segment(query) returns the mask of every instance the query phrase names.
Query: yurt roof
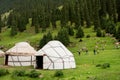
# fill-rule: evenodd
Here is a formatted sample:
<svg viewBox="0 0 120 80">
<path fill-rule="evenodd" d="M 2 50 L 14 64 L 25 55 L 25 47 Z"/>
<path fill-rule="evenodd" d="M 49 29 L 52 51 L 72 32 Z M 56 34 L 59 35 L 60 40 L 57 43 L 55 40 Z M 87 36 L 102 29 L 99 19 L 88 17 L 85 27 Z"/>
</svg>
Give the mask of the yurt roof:
<svg viewBox="0 0 120 80">
<path fill-rule="evenodd" d="M 4 54 L 4 53 L 1 49 L 0 51 L 0 56 L 3 56 Z"/>
<path fill-rule="evenodd" d="M 34 55 L 38 56 L 42 56 L 45 55 L 53 57 L 60 57 L 58 58 L 63 57 L 61 58 L 66 57 L 73 56 L 73 55 L 61 42 L 56 40 L 52 40 L 54 41 L 49 41 L 44 47 L 37 52 L 38 53 Z"/>
<path fill-rule="evenodd" d="M 16 43 L 15 46 L 14 46 L 7 51 L 6 50 L 6 54 L 13 55 L 25 55 L 23 56 L 33 55 L 37 52 L 36 51 L 29 43 L 25 42 L 18 42 L 20 43 Z"/>
</svg>

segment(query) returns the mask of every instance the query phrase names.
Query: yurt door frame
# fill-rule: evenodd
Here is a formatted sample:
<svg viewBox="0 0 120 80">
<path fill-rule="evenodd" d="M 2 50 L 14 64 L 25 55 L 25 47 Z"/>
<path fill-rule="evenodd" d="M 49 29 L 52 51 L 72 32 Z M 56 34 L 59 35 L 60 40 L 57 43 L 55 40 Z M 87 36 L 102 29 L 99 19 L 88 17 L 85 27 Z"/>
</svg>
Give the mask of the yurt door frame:
<svg viewBox="0 0 120 80">
<path fill-rule="evenodd" d="M 43 69 L 43 56 L 36 56 L 36 66 L 37 64 L 36 68 L 39 69 Z"/>
<path fill-rule="evenodd" d="M 8 61 L 9 55 L 5 55 L 5 65 L 8 65 Z"/>
</svg>

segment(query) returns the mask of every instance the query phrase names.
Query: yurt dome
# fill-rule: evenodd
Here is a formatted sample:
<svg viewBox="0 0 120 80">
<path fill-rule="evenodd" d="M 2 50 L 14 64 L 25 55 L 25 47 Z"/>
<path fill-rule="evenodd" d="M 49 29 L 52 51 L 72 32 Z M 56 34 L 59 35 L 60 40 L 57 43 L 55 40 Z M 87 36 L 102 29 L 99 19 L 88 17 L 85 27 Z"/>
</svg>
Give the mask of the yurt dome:
<svg viewBox="0 0 120 80">
<path fill-rule="evenodd" d="M 54 40 L 49 42 L 44 46 L 44 47 L 37 52 L 37 54 L 35 54 L 36 58 L 35 68 L 46 69 L 64 69 L 75 68 L 76 66 L 75 60 L 73 54 L 59 41 Z"/>
<path fill-rule="evenodd" d="M 16 43 L 15 46 L 14 46 L 7 51 L 6 52 L 5 61 L 5 65 L 16 66 L 28 66 L 33 65 L 35 60 L 34 55 L 36 52 L 36 51 L 29 43 L 25 42 L 18 42 L 20 43 Z"/>
</svg>

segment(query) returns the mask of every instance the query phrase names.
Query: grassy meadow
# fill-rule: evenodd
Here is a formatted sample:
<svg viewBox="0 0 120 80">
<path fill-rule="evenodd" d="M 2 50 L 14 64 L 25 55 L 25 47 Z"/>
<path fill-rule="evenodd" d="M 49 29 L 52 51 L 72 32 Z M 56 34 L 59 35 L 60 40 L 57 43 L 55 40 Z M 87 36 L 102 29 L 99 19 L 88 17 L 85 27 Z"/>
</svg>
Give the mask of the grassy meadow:
<svg viewBox="0 0 120 80">
<path fill-rule="evenodd" d="M 64 76 L 60 77 L 54 77 L 54 72 L 55 74 L 56 70 L 38 70 L 37 68 L 37 71 L 41 73 L 44 76 L 41 78 L 31 78 L 24 76 L 26 77 L 12 77 L 11 75 L 14 70 L 18 70 L 21 69 L 27 71 L 25 72 L 29 72 L 29 70 L 34 69 L 32 66 L 28 67 L 14 67 L 2 66 L 4 63 L 4 58 L 0 58 L 0 68 L 4 68 L 9 70 L 10 74 L 9 74 L 5 76 L 1 76 L 0 79 L 1 80 L 120 80 L 120 49 L 116 49 L 114 43 L 113 38 L 108 36 L 104 37 L 95 37 L 96 34 L 95 33 L 92 28 L 84 28 L 85 36 L 82 40 L 84 41 L 80 42 L 78 41 L 81 39 L 75 39 L 75 36 L 70 37 L 71 45 L 67 47 L 74 55 L 76 63 L 76 68 L 74 69 L 70 69 L 62 70 Z M 14 43 L 21 41 L 29 41 L 33 44 L 37 44 L 39 41 L 39 39 L 46 33 L 41 34 L 41 33 L 35 35 L 35 33 L 30 33 L 32 29 L 31 28 L 29 29 L 23 33 L 20 33 L 18 34 L 14 37 L 13 38 L 9 37 L 9 31 L 11 30 L 6 31 L 0 35 L 2 38 L 0 42 L 0 45 L 3 45 L 9 47 L 13 46 Z M 96 65 L 101 64 L 101 65 L 105 63 L 109 63 L 110 65 L 110 67 L 105 69 L 101 67 L 96 67 Z M 88 49 L 88 53 L 86 54 L 83 50 L 79 56 L 77 51 L 83 49 L 81 48 L 85 47 Z M 93 50 L 97 45 L 98 50 L 97 48 L 98 53 L 95 56 Z M 57 30 L 53 30 L 53 34 L 54 36 L 57 32 Z M 86 38 L 86 35 L 90 34 L 90 38 Z M 101 49 L 104 47 L 104 50 Z M 28 26 L 30 25 L 29 23 Z M 28 33 L 30 34 L 27 34 Z"/>
</svg>

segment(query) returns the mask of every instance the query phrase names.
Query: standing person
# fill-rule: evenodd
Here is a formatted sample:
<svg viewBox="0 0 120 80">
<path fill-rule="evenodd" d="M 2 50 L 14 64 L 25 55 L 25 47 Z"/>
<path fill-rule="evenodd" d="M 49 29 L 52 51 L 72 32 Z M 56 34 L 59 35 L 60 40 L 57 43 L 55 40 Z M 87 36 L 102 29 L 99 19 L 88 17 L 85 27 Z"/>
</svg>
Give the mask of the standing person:
<svg viewBox="0 0 120 80">
<path fill-rule="evenodd" d="M 94 48 L 93 53 L 94 51 L 94 55 L 96 55 L 96 50 Z"/>
<path fill-rule="evenodd" d="M 88 54 L 88 49 L 86 49 L 86 54 Z"/>
<path fill-rule="evenodd" d="M 81 52 L 79 49 L 78 54 L 80 57 Z"/>
</svg>

